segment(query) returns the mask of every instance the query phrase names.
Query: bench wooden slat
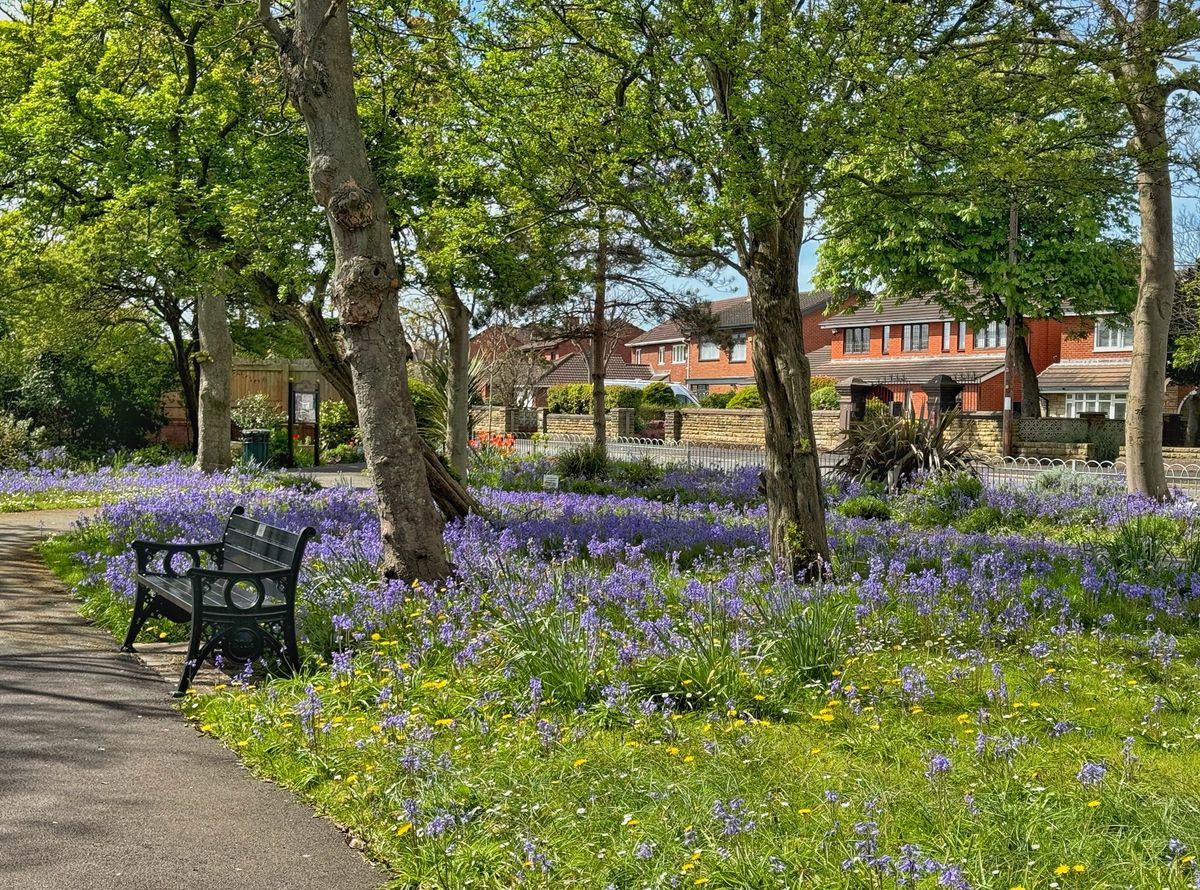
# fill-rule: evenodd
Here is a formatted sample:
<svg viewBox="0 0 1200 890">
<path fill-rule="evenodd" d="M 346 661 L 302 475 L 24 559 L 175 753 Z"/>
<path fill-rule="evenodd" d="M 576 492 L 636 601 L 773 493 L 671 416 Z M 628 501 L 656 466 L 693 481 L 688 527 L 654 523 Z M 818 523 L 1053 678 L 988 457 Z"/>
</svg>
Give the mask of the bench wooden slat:
<svg viewBox="0 0 1200 890">
<path fill-rule="evenodd" d="M 285 568 L 290 567 L 295 557 L 296 547 L 273 543 L 253 537 L 241 531 L 230 529 L 226 535 L 226 549 L 233 549 L 276 562 L 278 567 Z"/>
<path fill-rule="evenodd" d="M 275 526 L 249 519 L 243 516 L 233 516 L 228 526 L 228 531 L 235 531 L 255 539 L 283 547 L 289 550 L 295 550 L 299 543 L 300 535 Z"/>
</svg>

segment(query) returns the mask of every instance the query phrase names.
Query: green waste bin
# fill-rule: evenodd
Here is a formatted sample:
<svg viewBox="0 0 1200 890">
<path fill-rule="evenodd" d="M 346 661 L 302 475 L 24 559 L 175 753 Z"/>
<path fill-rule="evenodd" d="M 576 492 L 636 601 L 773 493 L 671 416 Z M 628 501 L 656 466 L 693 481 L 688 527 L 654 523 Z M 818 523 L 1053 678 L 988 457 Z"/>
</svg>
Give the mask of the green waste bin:
<svg viewBox="0 0 1200 890">
<path fill-rule="evenodd" d="M 243 444 L 242 457 L 245 462 L 250 462 L 260 465 L 266 465 L 270 455 L 270 430 L 250 430 L 244 431 L 242 436 Z"/>
</svg>

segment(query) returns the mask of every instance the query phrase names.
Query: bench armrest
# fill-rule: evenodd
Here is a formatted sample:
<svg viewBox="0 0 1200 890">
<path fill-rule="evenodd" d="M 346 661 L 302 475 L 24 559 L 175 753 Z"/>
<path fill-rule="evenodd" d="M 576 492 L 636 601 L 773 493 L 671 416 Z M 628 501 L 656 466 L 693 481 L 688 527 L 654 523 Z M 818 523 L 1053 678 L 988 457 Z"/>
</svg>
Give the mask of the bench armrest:
<svg viewBox="0 0 1200 890">
<path fill-rule="evenodd" d="M 290 602 L 291 588 L 288 582 L 294 579 L 296 573 L 290 569 L 259 571 L 192 568 L 186 574 L 192 581 L 194 595 L 198 604 L 204 602 L 205 594 L 211 592 L 223 597 L 228 608 L 240 611 L 254 611 L 262 608 L 268 595 L 281 596 Z M 254 589 L 254 602 L 246 601 L 247 587 Z M 242 592 L 238 596 L 238 587 Z"/>
<path fill-rule="evenodd" d="M 150 562 L 161 553 L 163 557 L 161 574 L 171 577 L 179 576 L 182 572 L 177 572 L 171 565 L 174 556 L 181 553 L 186 554 L 192 559 L 189 568 L 197 568 L 202 554 L 211 554 L 220 565 L 223 554 L 224 541 L 197 543 L 157 542 L 141 540 L 134 540 L 131 545 L 135 552 L 138 573 L 148 573 Z"/>
</svg>

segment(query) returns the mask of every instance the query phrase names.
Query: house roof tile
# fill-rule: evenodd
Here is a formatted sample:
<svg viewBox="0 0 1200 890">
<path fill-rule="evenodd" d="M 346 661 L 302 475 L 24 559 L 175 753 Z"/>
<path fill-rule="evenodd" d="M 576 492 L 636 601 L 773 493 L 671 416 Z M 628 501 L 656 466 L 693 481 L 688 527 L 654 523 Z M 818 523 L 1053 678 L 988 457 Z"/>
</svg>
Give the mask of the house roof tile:
<svg viewBox="0 0 1200 890">
<path fill-rule="evenodd" d="M 1122 359 L 1106 359 L 1062 361 L 1050 365 L 1038 375 L 1039 387 L 1044 392 L 1061 392 L 1084 388 L 1111 387 L 1115 386 L 1128 387 L 1132 361 L 1127 357 Z"/>
<path fill-rule="evenodd" d="M 557 360 L 539 379 L 536 385 L 540 387 L 563 384 L 588 383 L 591 379 L 588 364 L 584 355 L 580 353 L 571 353 Z M 607 362 L 605 375 L 607 379 L 621 380 L 638 379 L 650 379 L 652 373 L 647 365 L 629 365 L 620 356 L 614 355 Z"/>
<path fill-rule="evenodd" d="M 1003 370 L 1003 356 L 995 354 L 948 354 L 832 359 L 830 347 L 825 347 L 808 354 L 812 376 L 829 376 L 837 379 L 860 378 L 866 383 L 906 383 L 921 384 L 940 374 L 945 374 L 960 382 L 980 382 Z"/>
</svg>

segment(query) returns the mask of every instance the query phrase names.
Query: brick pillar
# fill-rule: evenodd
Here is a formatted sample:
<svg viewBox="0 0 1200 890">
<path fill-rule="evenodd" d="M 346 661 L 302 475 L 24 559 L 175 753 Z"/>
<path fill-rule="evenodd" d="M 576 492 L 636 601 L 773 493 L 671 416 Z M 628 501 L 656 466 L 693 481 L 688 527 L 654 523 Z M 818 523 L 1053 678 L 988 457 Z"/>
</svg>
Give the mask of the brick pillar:
<svg viewBox="0 0 1200 890">
<path fill-rule="evenodd" d="M 678 410 L 669 410 L 664 413 L 664 438 L 671 441 L 678 441 L 682 438 L 683 418 L 683 413 Z"/>
<path fill-rule="evenodd" d="M 634 409 L 622 408 L 618 408 L 613 411 L 611 417 L 614 422 L 614 429 L 618 437 L 631 437 L 634 433 Z"/>
<path fill-rule="evenodd" d="M 548 433 L 548 418 L 550 414 L 550 410 L 548 408 L 540 409 L 540 430 L 544 433 Z"/>
</svg>

